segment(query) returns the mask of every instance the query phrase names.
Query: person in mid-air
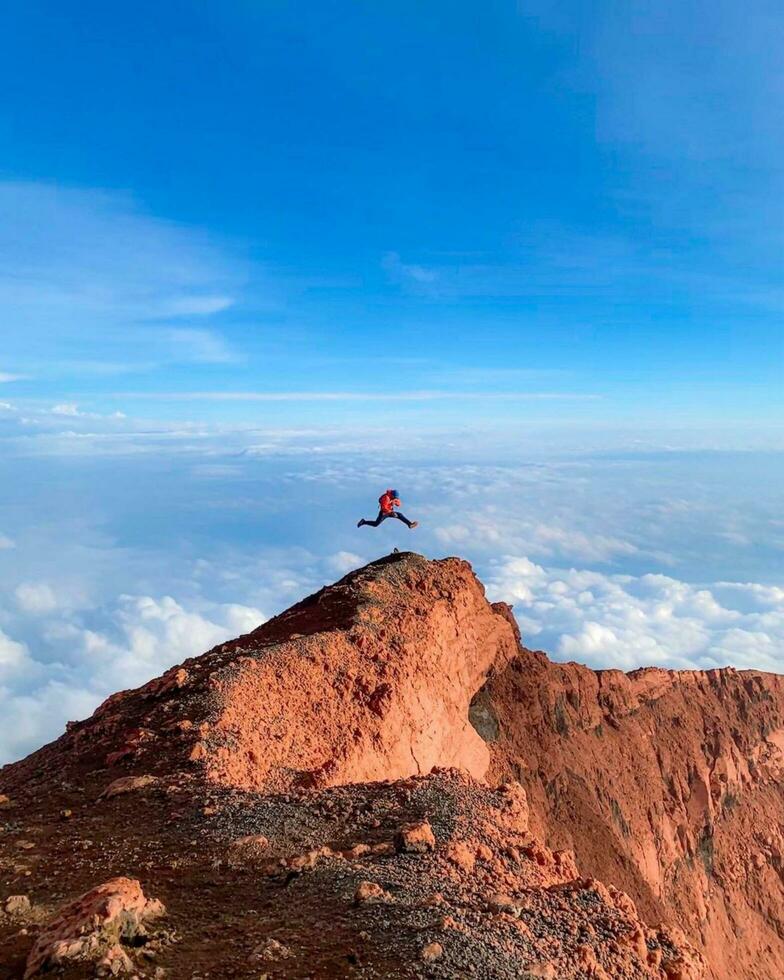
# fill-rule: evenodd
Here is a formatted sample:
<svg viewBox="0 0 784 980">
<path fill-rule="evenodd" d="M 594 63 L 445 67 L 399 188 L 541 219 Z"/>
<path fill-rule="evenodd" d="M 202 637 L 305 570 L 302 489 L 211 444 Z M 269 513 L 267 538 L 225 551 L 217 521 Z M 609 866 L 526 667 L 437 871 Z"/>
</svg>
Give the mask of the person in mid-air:
<svg viewBox="0 0 784 980">
<path fill-rule="evenodd" d="M 410 530 L 418 526 L 418 521 L 410 521 L 400 512 L 394 508 L 402 506 L 398 495 L 398 491 L 394 489 L 388 489 L 379 499 L 379 512 L 377 518 L 373 520 L 360 519 L 357 524 L 357 527 L 368 526 L 377 527 L 385 520 L 389 518 L 395 518 L 401 521 L 407 525 Z"/>
</svg>

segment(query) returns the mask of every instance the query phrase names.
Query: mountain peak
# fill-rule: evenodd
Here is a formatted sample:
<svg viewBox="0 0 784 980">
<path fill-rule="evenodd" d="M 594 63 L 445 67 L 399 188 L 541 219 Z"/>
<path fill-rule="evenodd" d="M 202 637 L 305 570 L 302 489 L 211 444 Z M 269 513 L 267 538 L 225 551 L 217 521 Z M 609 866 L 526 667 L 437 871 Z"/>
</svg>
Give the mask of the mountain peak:
<svg viewBox="0 0 784 980">
<path fill-rule="evenodd" d="M 784 689 L 780 678 L 753 672 L 594 671 L 576 664 L 557 664 L 523 646 L 509 606 L 489 603 L 468 562 L 402 552 L 352 572 L 251 632 L 177 666 L 137 690 L 120 692 L 50 745 L 0 772 L 0 787 L 13 818 L 0 842 L 0 857 L 30 892 L 36 916 L 54 897 L 49 881 L 59 878 L 58 895 L 75 897 L 124 876 L 141 879 L 150 901 L 160 900 L 204 961 L 159 949 L 173 976 L 190 976 L 197 966 L 227 975 L 252 954 L 238 948 L 264 938 L 273 961 L 282 947 L 289 950 L 276 976 L 345 976 L 348 962 L 356 976 L 465 975 L 471 962 L 495 976 L 698 977 L 779 976 L 784 964 L 776 936 L 784 933 L 779 814 L 784 762 Z M 200 939 L 212 888 L 220 891 L 235 922 L 229 946 Z M 265 908 L 261 938 L 243 920 L 238 901 Z M 19 963 L 25 941 L 1 931 L 0 942 Z M 371 909 L 381 906 L 399 934 L 392 937 Z M 394 965 L 397 945 L 419 966 Z M 256 893 L 250 895 L 244 875 L 255 868 Z M 434 891 L 443 897 L 435 906 L 421 904 Z M 638 915 L 667 930 L 649 929 Z M 615 923 L 606 935 L 599 921 Z"/>
</svg>

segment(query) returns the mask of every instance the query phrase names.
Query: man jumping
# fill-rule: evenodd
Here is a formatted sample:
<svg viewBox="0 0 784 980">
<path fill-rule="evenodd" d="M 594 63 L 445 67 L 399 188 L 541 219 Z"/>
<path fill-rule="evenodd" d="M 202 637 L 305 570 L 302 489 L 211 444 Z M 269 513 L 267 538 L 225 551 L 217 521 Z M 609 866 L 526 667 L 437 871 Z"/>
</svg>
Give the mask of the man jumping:
<svg viewBox="0 0 784 980">
<path fill-rule="evenodd" d="M 379 498 L 379 512 L 377 518 L 373 520 L 360 519 L 357 524 L 357 527 L 367 526 L 378 527 L 382 522 L 388 518 L 395 518 L 401 521 L 407 525 L 410 530 L 418 526 L 418 521 L 409 521 L 401 512 L 394 510 L 401 505 L 397 490 L 389 489 Z"/>
</svg>

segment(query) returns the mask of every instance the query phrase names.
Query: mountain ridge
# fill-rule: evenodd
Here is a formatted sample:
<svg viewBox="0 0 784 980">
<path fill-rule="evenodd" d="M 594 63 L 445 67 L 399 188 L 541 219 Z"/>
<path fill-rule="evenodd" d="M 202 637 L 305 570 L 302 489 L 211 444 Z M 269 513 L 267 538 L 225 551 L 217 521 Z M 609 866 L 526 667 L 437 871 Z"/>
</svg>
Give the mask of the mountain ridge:
<svg viewBox="0 0 784 980">
<path fill-rule="evenodd" d="M 147 840 L 171 864 L 192 834 L 223 868 L 234 830 L 265 827 L 265 868 L 271 868 L 262 900 L 288 902 L 275 883 L 297 845 L 313 862 L 300 887 L 317 891 L 348 932 L 339 942 L 362 946 L 351 976 L 457 976 L 470 965 L 491 965 L 495 976 L 596 976 L 772 978 L 784 972 L 784 847 L 780 820 L 784 738 L 784 678 L 752 671 L 593 671 L 576 663 L 558 664 L 523 646 L 510 606 L 489 603 L 468 562 L 401 553 L 359 568 L 251 632 L 179 665 L 139 689 L 117 693 L 55 742 L 0 772 L 0 789 L 15 816 L 28 808 L 42 841 L 40 866 L 20 871 L 17 829 L 0 838 L 0 862 L 21 880 L 39 875 L 77 825 L 63 811 L 78 813 L 107 846 L 144 850 L 143 828 L 134 827 L 125 810 L 132 800 L 148 817 Z M 389 884 L 385 905 L 412 951 L 408 965 L 391 966 L 382 927 L 355 930 L 344 907 L 335 908 L 348 861 L 315 815 L 338 798 L 362 815 L 389 796 L 424 802 L 408 821 L 436 826 L 435 842 L 418 855 L 419 878 L 391 841 L 400 839 L 404 805 L 391 828 L 392 807 L 380 823 L 391 836 L 366 844 L 382 848 L 364 870 Z M 310 917 L 290 911 L 299 924 L 289 937 L 291 954 L 269 976 L 348 976 L 345 956 L 318 939 L 318 902 Z M 441 953 L 429 961 L 413 948 L 423 924 L 414 927 L 414 894 L 450 881 L 450 918 L 460 928 L 433 931 Z M 203 919 L 195 894 L 185 903 L 171 880 L 107 853 L 97 863 L 107 874 L 136 876 L 184 922 Z M 198 960 L 173 949 L 157 954 L 166 976 L 190 976 Z M 290 834 L 274 816 L 287 797 L 296 803 L 293 826 L 310 814 L 313 826 Z M 537 938 L 535 918 L 522 915 L 523 901 L 540 902 L 557 929 Z M 65 861 L 63 898 L 97 880 Z M 604 910 L 579 925 L 590 893 Z M 618 919 L 616 934 L 606 936 L 595 926 L 602 916 Z M 501 801 L 514 798 L 517 816 L 509 826 Z M 54 905 L 52 891 L 40 885 L 39 909 Z M 451 801 L 451 816 L 434 804 L 440 791 Z M 18 935 L 10 947 L 19 962 L 26 940 Z M 225 951 L 212 950 L 213 968 Z M 273 813 L 254 822 L 247 814 Z"/>
</svg>

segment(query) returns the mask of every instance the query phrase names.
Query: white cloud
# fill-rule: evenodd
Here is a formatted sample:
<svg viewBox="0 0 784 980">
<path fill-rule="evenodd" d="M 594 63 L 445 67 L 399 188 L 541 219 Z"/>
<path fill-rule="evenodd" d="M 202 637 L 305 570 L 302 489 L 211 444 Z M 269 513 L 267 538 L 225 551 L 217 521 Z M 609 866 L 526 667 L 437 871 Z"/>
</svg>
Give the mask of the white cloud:
<svg viewBox="0 0 784 980">
<path fill-rule="evenodd" d="M 20 758 L 46 740 L 61 733 L 66 721 L 84 718 L 96 707 L 99 700 L 93 690 L 52 680 L 45 682 L 31 694 L 18 694 L 12 697 L 7 695 L 0 686 L 0 707 L 3 713 L 3 724 L 0 728 L 0 763 Z"/>
<path fill-rule="evenodd" d="M 597 668 L 615 667 L 625 670 L 648 665 L 701 669 L 727 665 L 784 672 L 784 589 L 744 583 L 720 583 L 704 588 L 663 575 L 613 575 L 574 569 L 545 568 L 524 557 L 509 557 L 493 564 L 488 586 L 492 596 L 512 603 L 527 644 L 541 646 L 559 659 L 575 659 Z"/>
<path fill-rule="evenodd" d="M 537 401 L 590 401 L 599 399 L 601 395 L 563 391 L 553 392 L 531 391 L 499 392 L 431 390 L 424 389 L 403 391 L 183 391 L 174 392 L 166 391 L 124 392 L 124 397 L 150 400 L 185 401 L 309 402 L 314 401 L 363 402 L 487 401 L 494 402 Z"/>
<path fill-rule="evenodd" d="M 118 411 L 107 414 L 81 411 L 76 403 L 61 403 L 53 406 L 51 410 L 51 415 L 63 417 L 70 419 L 78 418 L 83 419 L 125 419 L 127 416 L 122 412 Z"/>
<path fill-rule="evenodd" d="M 113 620 L 123 636 L 119 639 L 89 631 L 82 633 L 85 651 L 99 656 L 101 672 L 109 685 L 119 676 L 118 668 L 135 683 L 140 683 L 174 663 L 207 650 L 240 632 L 246 632 L 262 623 L 264 618 L 260 611 L 235 604 L 217 607 L 211 611 L 210 617 L 185 608 L 168 595 L 158 599 L 147 596 L 122 596 Z"/>
<path fill-rule="evenodd" d="M 15 598 L 18 606 L 27 613 L 39 614 L 52 612 L 60 606 L 60 602 L 51 586 L 45 583 L 28 583 L 20 583 L 14 591 Z"/>
<path fill-rule="evenodd" d="M 168 303 L 168 312 L 174 316 L 192 316 L 213 314 L 227 309 L 234 304 L 234 300 L 231 296 L 215 295 L 193 295 L 184 298 L 180 297 L 172 300 Z"/>
<path fill-rule="evenodd" d="M 246 605 L 206 603 L 203 610 L 188 609 L 171 597 L 121 596 L 113 609 L 102 609 L 95 625 L 85 626 L 85 609 L 65 608 L 49 585 L 28 583 L 18 587 L 15 594 L 21 608 L 40 617 L 40 646 L 55 651 L 55 660 L 35 661 L 26 646 L 0 632 L 0 715 L 5 722 L 0 728 L 0 764 L 36 747 L 61 732 L 67 720 L 87 716 L 109 693 L 146 682 L 170 666 L 261 625 L 265 616 L 257 609 Z"/>
<path fill-rule="evenodd" d="M 464 521 L 453 522 L 437 526 L 435 532 L 437 539 L 444 545 L 470 547 L 478 546 L 497 554 L 500 550 L 521 549 L 536 557 L 567 555 L 576 560 L 602 563 L 618 557 L 636 555 L 639 549 L 632 543 L 612 535 L 585 532 L 575 529 L 520 516 L 518 511 L 498 511 L 491 507 L 484 510 L 471 510 Z"/>
<path fill-rule="evenodd" d="M 106 628 L 87 628 L 72 618 L 53 622 L 49 630 L 49 639 L 66 640 L 71 644 L 76 665 L 90 668 L 93 682 L 98 681 L 104 690 L 141 683 L 179 661 L 207 650 L 233 636 L 249 631 L 262 623 L 264 618 L 259 610 L 237 604 L 210 605 L 209 613 L 187 609 L 170 596 L 155 597 L 126 595 L 120 597 Z"/>
<path fill-rule="evenodd" d="M 0 630 L 0 682 L 6 674 L 18 671 L 29 664 L 28 652 L 25 645 L 14 640 Z M 2 688 L 0 688 L 0 698 L 2 695 Z"/>
<path fill-rule="evenodd" d="M 21 313 L 23 307 L 48 308 L 67 300 L 80 315 L 108 312 L 160 318 L 175 313 L 204 313 L 205 307 L 223 309 L 232 302 L 231 292 L 213 287 L 236 279 L 236 270 L 229 268 L 225 258 L 196 231 L 147 215 L 129 196 L 93 190 L 80 190 L 44 183 L 0 182 L 0 211 L 7 234 L 0 233 L 0 253 L 4 258 L 4 272 L 0 279 L 0 297 L 15 300 Z"/>
<path fill-rule="evenodd" d="M 327 559 L 326 564 L 329 569 L 335 573 L 343 575 L 363 564 L 363 560 L 359 555 L 346 551 L 339 551 Z"/>
<path fill-rule="evenodd" d="M 0 533 L 0 550 L 8 550 L 12 549 L 16 547 L 15 542 L 10 538 L 4 534 Z"/>
<path fill-rule="evenodd" d="M 24 375 L 4 372 L 0 372 L 0 383 L 8 383 L 20 380 L 24 380 L 28 377 Z"/>
</svg>

